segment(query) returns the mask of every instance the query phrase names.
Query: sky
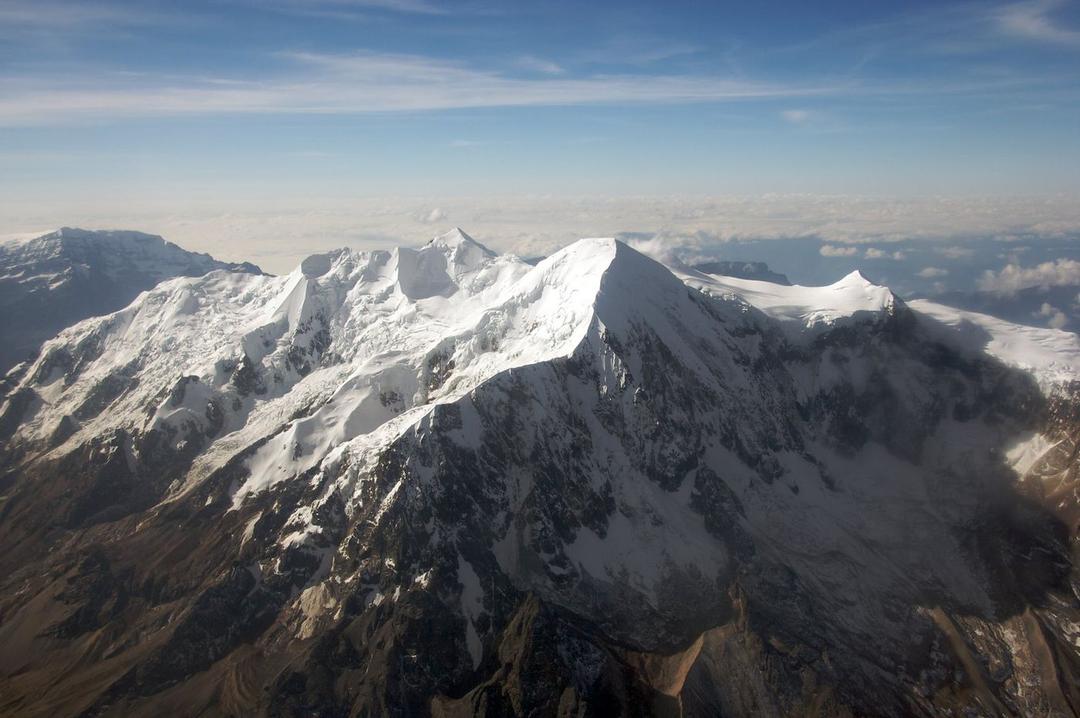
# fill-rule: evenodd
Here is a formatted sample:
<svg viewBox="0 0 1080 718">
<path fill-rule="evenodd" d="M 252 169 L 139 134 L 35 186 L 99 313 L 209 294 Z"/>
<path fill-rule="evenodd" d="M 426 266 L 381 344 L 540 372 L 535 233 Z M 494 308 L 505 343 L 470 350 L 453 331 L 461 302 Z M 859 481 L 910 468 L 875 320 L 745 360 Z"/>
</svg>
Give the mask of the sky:
<svg viewBox="0 0 1080 718">
<path fill-rule="evenodd" d="M 308 250 L 344 244 L 415 243 L 445 225 L 458 224 L 498 248 L 536 255 L 584 235 L 627 233 L 755 238 L 815 236 L 820 242 L 1006 236 L 1074 236 L 1080 223 L 1080 3 L 1061 0 L 1006 2 L 497 2 L 490 0 L 194 0 L 179 2 L 96 0 L 0 0 L 0 236 L 20 236 L 65 225 L 153 230 L 195 249 L 284 271 Z"/>
</svg>

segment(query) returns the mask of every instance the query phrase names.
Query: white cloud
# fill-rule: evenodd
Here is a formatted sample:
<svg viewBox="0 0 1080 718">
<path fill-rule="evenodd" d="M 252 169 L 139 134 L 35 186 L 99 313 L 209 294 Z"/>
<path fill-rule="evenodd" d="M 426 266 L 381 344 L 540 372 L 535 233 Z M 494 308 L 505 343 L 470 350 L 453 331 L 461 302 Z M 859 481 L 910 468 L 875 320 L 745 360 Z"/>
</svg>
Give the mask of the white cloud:
<svg viewBox="0 0 1080 718">
<path fill-rule="evenodd" d="M 0 5 L 0 36 L 29 32 L 48 31 L 52 33 L 61 32 L 84 32 L 92 28 L 96 33 L 102 29 L 175 23 L 182 19 L 182 15 L 164 12 L 145 6 L 120 5 L 89 0 L 77 2 L 66 2 L 62 0 L 4 0 Z"/>
<path fill-rule="evenodd" d="M 999 272 L 986 271 L 978 283 L 980 288 L 987 291 L 994 291 L 1002 293 L 1011 293 L 1019 290 L 1036 287 L 1045 289 L 1050 287 L 1080 285 L 1080 261 L 1062 258 L 1026 268 L 1016 264 L 1008 264 Z"/>
<path fill-rule="evenodd" d="M 432 224 L 445 221 L 449 218 L 446 212 L 440 208 L 436 207 L 426 214 L 420 214 L 420 221 L 426 224 Z"/>
<path fill-rule="evenodd" d="M 689 238 L 683 238 L 679 241 L 672 242 L 670 237 L 661 234 L 650 238 L 630 238 L 622 240 L 638 251 L 662 262 L 674 265 L 678 265 L 683 263 L 688 250 L 692 251 L 697 243 Z"/>
<path fill-rule="evenodd" d="M 820 247 L 819 252 L 823 257 L 850 257 L 855 256 L 858 252 L 858 248 L 851 246 L 841 246 L 825 244 Z"/>
<path fill-rule="evenodd" d="M 932 267 L 926 267 L 920 270 L 917 274 L 920 277 L 927 279 L 931 279 L 943 277 L 949 274 L 948 270 L 942 268 Z"/>
<path fill-rule="evenodd" d="M 898 261 L 904 260 L 906 256 L 903 252 L 899 250 L 891 252 L 873 247 L 868 247 L 864 253 L 864 257 L 868 259 L 884 259 Z"/>
<path fill-rule="evenodd" d="M 1056 329 L 1063 329 L 1068 323 L 1068 317 L 1060 310 L 1045 302 L 1041 306 L 1040 310 L 1034 313 L 1033 316 L 1048 318 L 1047 326 Z"/>
<path fill-rule="evenodd" d="M 948 259 L 956 260 L 969 258 L 973 256 L 975 251 L 970 248 L 957 246 L 936 247 L 934 251 Z"/>
<path fill-rule="evenodd" d="M 447 8 L 435 3 L 424 0 L 299 0 L 296 4 L 304 5 L 341 6 L 351 6 L 405 13 L 428 14 L 448 14 Z"/>
</svg>

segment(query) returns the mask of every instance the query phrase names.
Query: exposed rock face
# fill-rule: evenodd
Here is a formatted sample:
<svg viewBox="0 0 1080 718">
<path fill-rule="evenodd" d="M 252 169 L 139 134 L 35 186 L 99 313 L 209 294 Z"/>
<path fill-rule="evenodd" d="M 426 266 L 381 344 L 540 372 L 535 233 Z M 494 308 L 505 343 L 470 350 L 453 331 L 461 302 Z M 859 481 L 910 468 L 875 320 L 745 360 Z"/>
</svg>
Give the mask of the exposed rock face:
<svg viewBox="0 0 1080 718">
<path fill-rule="evenodd" d="M 1068 347 L 1058 347 L 1053 372 L 994 357 L 926 305 L 918 312 L 854 274 L 823 290 L 727 283 L 698 273 L 679 275 L 616 242 L 585 240 L 533 266 L 493 254 L 456 231 L 419 250 L 319 255 L 288 278 L 214 276 L 161 286 L 118 314 L 84 323 L 49 344 L 7 398 L 0 532 L 0 712 L 31 715 L 230 714 L 307 715 L 1068 715 L 1080 708 L 1080 621 L 1075 586 L 1077 391 Z"/>
<path fill-rule="evenodd" d="M 137 232 L 97 231 L 63 228 L 26 242 L 0 245 L 0 374 L 35 355 L 42 343 L 63 329 L 89 317 L 103 315 L 123 308 L 140 293 L 169 278 L 201 276 L 215 269 L 260 274 L 258 267 L 248 263 L 239 264 L 220 262 L 205 254 L 189 252 L 156 236 Z"/>
</svg>

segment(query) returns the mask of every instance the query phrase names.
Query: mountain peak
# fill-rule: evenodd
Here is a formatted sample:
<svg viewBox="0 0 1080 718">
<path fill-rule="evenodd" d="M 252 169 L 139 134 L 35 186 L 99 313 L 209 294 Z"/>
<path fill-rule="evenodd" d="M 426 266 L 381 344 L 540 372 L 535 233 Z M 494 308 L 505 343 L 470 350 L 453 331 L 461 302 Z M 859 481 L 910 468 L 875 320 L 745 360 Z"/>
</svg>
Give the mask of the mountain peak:
<svg viewBox="0 0 1080 718">
<path fill-rule="evenodd" d="M 782 285 L 767 281 L 704 274 L 682 276 L 685 282 L 712 295 L 734 295 L 780 322 L 791 338 L 812 337 L 837 325 L 868 320 L 876 321 L 878 317 L 891 315 L 899 301 L 888 287 L 874 284 L 856 270 L 832 284 L 823 286 Z"/>
<path fill-rule="evenodd" d="M 474 248 L 489 256 L 496 256 L 497 253 L 478 242 L 465 232 L 459 226 L 454 228 L 442 234 L 436 236 L 427 244 L 445 249 Z"/>
<path fill-rule="evenodd" d="M 141 292 L 150 289 L 163 280 L 181 276 L 201 276 L 216 269 L 253 274 L 263 273 L 254 265 L 221 262 L 206 254 L 187 251 L 157 235 L 125 230 L 90 230 L 65 226 L 32 239 L 0 245 L 0 314 L 7 319 L 5 344 L 0 350 L 0 372 L 35 354 L 41 343 L 69 325 L 92 316 L 107 314 L 123 308 Z"/>
<path fill-rule="evenodd" d="M 432 239 L 420 251 L 420 255 L 433 250 L 444 255 L 449 275 L 456 279 L 459 275 L 473 271 L 499 255 L 475 240 L 457 226 L 451 230 Z"/>
<path fill-rule="evenodd" d="M 165 246 L 175 246 L 165 240 L 161 236 L 132 230 L 91 230 L 64 226 L 54 231 L 38 237 L 36 241 L 71 240 L 82 242 L 142 243 L 147 243 Z"/>
<path fill-rule="evenodd" d="M 860 270 L 855 269 L 838 281 L 832 286 L 849 286 L 853 285 L 872 286 L 877 286 L 863 275 Z"/>
</svg>

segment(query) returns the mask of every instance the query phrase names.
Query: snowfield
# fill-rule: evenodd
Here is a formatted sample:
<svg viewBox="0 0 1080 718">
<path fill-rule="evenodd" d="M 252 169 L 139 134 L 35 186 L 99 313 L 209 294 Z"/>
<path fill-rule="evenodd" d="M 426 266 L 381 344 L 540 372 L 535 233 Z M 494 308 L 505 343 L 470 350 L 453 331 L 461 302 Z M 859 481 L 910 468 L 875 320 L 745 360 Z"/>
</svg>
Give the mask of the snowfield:
<svg viewBox="0 0 1080 718">
<path fill-rule="evenodd" d="M 278 277 L 215 271 L 203 277 L 168 279 L 119 312 L 80 323 L 46 344 L 39 359 L 25 374 L 23 385 L 33 385 L 39 401 L 18 431 L 21 441 L 45 444 L 61 425 L 75 427 L 53 451 L 60 454 L 92 437 L 120 429 L 132 432 L 206 425 L 206 402 L 225 391 L 223 428 L 199 456 L 188 482 L 195 484 L 262 436 L 275 435 L 249 458 L 250 477 L 236 489 L 236 501 L 284 479 L 304 473 L 351 447 L 379 446 L 422 419 L 436 404 L 456 401 L 494 375 L 571 354 L 586 335 L 618 243 L 611 239 L 583 239 L 533 266 L 511 255 L 498 256 L 456 229 L 417 249 L 359 252 L 346 249 L 310 256 L 290 275 Z M 790 341 L 803 342 L 846 323 L 873 322 L 895 313 L 899 299 L 854 271 L 829 287 L 806 287 L 672 270 L 688 287 L 766 315 Z M 1047 386 L 1076 378 L 1080 369 L 1080 338 L 1071 333 L 1023 326 L 921 300 L 907 305 L 927 320 L 942 341 L 972 355 L 984 353 L 1034 373 Z M 80 421 L 86 405 L 112 380 L 137 374 L 137 385 L 117 398 L 108 411 Z M 265 367 L 273 381 L 238 394 L 231 385 L 245 364 Z M 642 293 L 642 304 L 661 305 L 666 301 L 646 277 L 620 277 Z M 294 417 L 307 406 L 319 407 L 299 420 Z M 78 356 L 83 347 L 94 347 L 93 356 Z M 618 307 L 606 320 L 618 324 Z"/>
</svg>

